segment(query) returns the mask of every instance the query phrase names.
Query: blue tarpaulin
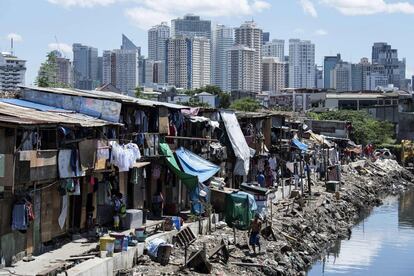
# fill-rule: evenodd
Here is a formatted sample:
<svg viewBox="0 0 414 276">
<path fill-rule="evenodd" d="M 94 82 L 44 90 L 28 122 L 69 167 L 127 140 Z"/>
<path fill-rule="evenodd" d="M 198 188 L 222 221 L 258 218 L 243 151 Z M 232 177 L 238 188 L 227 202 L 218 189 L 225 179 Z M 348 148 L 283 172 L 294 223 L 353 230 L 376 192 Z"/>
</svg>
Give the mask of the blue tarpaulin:
<svg viewBox="0 0 414 276">
<path fill-rule="evenodd" d="M 307 151 L 308 149 L 308 145 L 305 144 L 296 139 L 292 139 L 292 142 L 293 146 L 294 146 L 301 150 L 302 151 Z"/>
<path fill-rule="evenodd" d="M 191 205 L 191 209 L 192 213 L 197 214 L 203 214 L 205 209 L 202 203 L 200 202 L 209 202 L 210 200 L 210 190 L 208 187 L 201 183 L 199 183 L 196 188 L 192 191 L 190 193 L 190 199 L 192 203 Z"/>
<path fill-rule="evenodd" d="M 220 169 L 220 167 L 216 165 L 185 149 L 181 147 L 175 152 L 178 160 L 184 172 L 188 174 L 193 175 L 198 177 L 199 182 L 205 182 L 217 173 Z"/>
<path fill-rule="evenodd" d="M 40 104 L 24 100 L 18 99 L 0 99 L 0 102 L 8 103 L 22 107 L 29 108 L 41 111 L 59 112 L 62 113 L 72 113 L 75 111 L 70 111 L 42 104 Z"/>
</svg>

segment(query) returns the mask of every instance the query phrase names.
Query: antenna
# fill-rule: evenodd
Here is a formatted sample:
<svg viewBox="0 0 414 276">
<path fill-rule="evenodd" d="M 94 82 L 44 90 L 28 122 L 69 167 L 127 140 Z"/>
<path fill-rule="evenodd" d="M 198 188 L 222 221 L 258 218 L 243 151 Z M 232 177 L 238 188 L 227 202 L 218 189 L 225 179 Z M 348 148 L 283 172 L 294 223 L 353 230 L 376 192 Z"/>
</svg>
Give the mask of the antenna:
<svg viewBox="0 0 414 276">
<path fill-rule="evenodd" d="M 14 45 L 13 41 L 13 37 L 11 37 L 11 43 L 10 41 L 11 45 L 11 55 L 15 54 L 13 52 Z"/>
<path fill-rule="evenodd" d="M 60 49 L 60 45 L 58 41 L 56 34 L 54 37 L 56 42 L 56 45 L 57 49 L 63 57 L 64 58 L 66 58 L 65 53 Z"/>
</svg>

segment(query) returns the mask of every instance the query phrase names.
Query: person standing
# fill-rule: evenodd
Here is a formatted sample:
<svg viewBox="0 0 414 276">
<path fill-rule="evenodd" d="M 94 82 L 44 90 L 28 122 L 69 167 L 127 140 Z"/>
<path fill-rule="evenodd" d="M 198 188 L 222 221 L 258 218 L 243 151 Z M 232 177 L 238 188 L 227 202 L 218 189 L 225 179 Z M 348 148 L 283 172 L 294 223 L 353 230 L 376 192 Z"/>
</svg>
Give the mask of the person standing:
<svg viewBox="0 0 414 276">
<path fill-rule="evenodd" d="M 252 221 L 250 226 L 249 235 L 249 245 L 251 245 L 255 255 L 256 253 L 256 246 L 260 247 L 259 248 L 259 254 L 261 250 L 260 239 L 260 233 L 262 226 L 262 222 L 259 214 L 255 214 L 255 218 Z"/>
</svg>

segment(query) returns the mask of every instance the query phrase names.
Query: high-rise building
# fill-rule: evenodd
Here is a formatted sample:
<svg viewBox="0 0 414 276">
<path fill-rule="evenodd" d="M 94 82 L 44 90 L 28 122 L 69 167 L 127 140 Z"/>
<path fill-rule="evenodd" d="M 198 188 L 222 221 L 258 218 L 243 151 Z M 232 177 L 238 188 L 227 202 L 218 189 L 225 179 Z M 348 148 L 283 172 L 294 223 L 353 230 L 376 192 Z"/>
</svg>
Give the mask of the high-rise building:
<svg viewBox="0 0 414 276">
<path fill-rule="evenodd" d="M 148 30 L 148 59 L 156 61 L 165 60 L 166 58 L 165 54 L 166 52 L 166 42 L 167 40 L 170 36 L 170 28 L 167 24 L 166 22 L 163 22 L 159 25 L 154 26 Z"/>
<path fill-rule="evenodd" d="M 270 32 L 263 32 L 262 35 L 262 43 L 263 45 L 270 41 Z"/>
<path fill-rule="evenodd" d="M 414 75 L 412 75 L 411 80 L 411 91 L 414 91 Z"/>
<path fill-rule="evenodd" d="M 278 92 L 287 87 L 286 82 L 285 73 L 287 64 L 278 58 L 274 57 L 262 57 L 262 78 L 263 76 L 262 85 L 262 91 Z"/>
<path fill-rule="evenodd" d="M 165 76 L 166 78 L 166 73 L 165 75 L 166 69 L 166 65 L 165 61 L 161 60 L 163 61 L 156 61 L 154 62 L 153 73 L 153 83 L 160 84 L 166 84 L 167 82 Z"/>
<path fill-rule="evenodd" d="M 181 36 L 192 37 L 203 37 L 211 39 L 211 20 L 201 20 L 199 16 L 194 15 L 190 14 L 186 14 L 183 18 L 179 18 L 171 20 L 171 37 Z"/>
<path fill-rule="evenodd" d="M 74 87 L 78 89 L 92 90 L 99 86 L 98 73 L 98 50 L 95 48 L 77 43 L 72 44 L 73 54 L 73 59 L 74 81 Z"/>
<path fill-rule="evenodd" d="M 25 79 L 26 67 L 25 65 L 26 61 L 19 58 L 9 53 L 4 52 L 0 54 L 0 91 L 15 91 L 19 89 L 17 85 L 25 85 Z"/>
<path fill-rule="evenodd" d="M 341 61 L 342 62 L 337 63 L 333 70 L 331 70 L 330 74 L 331 84 L 332 88 L 336 89 L 337 92 L 351 91 L 352 89 L 352 72 L 351 65 L 350 63 Z"/>
<path fill-rule="evenodd" d="M 211 84 L 211 67 L 210 40 L 203 37 L 192 37 L 178 36 L 168 39 L 167 44 L 167 80 L 168 84 L 185 89 L 196 89 Z"/>
<path fill-rule="evenodd" d="M 235 45 L 243 45 L 251 49 L 255 49 L 254 56 L 254 68 L 253 72 L 254 82 L 254 89 L 250 92 L 255 92 L 259 93 L 261 90 L 262 72 L 261 68 L 262 64 L 261 60 L 262 58 L 262 29 L 260 29 L 254 21 L 247 21 L 239 27 L 235 29 Z"/>
<path fill-rule="evenodd" d="M 102 56 L 98 56 L 98 80 L 101 86 L 103 83 L 103 58 Z"/>
<path fill-rule="evenodd" d="M 315 65 L 315 87 L 319 89 L 323 89 L 324 87 L 323 70 L 323 66 L 319 66 Z"/>
<path fill-rule="evenodd" d="M 297 39 L 289 39 L 289 87 L 294 88 L 314 88 L 315 84 L 315 45 L 309 41 L 305 41 Z"/>
<path fill-rule="evenodd" d="M 56 65 L 55 72 L 56 79 L 53 81 L 60 84 L 68 85 L 66 86 L 72 86 L 73 84 L 73 69 L 71 61 L 63 56 L 60 52 L 55 50 L 53 52 L 55 56 Z"/>
<path fill-rule="evenodd" d="M 135 88 L 139 85 L 138 72 L 138 60 L 139 62 L 138 50 L 115 49 L 111 51 L 103 51 L 103 74 L 103 84 L 112 84 L 117 88 L 124 94 L 133 95 Z"/>
<path fill-rule="evenodd" d="M 279 61 L 283 61 L 284 59 L 285 54 L 284 53 L 284 48 L 285 42 L 284 40 L 274 39 L 273 40 L 263 45 L 262 49 L 262 53 L 263 57 L 275 57 L 279 58 Z"/>
<path fill-rule="evenodd" d="M 401 62 L 398 58 L 398 49 L 392 49 L 391 45 L 384 42 L 378 42 L 373 44 L 372 51 L 372 64 L 381 64 L 385 66 L 386 74 L 389 79 L 389 84 L 393 84 L 396 87 L 400 87 L 401 81 L 405 79 L 405 63 L 404 58 Z"/>
<path fill-rule="evenodd" d="M 230 48 L 227 52 L 227 71 L 228 69 L 227 78 L 228 78 L 227 83 L 228 86 L 226 90 L 230 92 L 255 92 L 257 93 L 261 91 L 261 87 L 257 87 L 257 82 L 255 78 L 255 70 L 257 70 L 256 57 L 256 50 L 247 47 L 243 45 L 237 45 Z"/>
<path fill-rule="evenodd" d="M 137 50 L 139 55 L 141 55 L 141 49 L 140 47 L 135 45 L 126 35 L 122 34 L 122 39 L 121 50 Z"/>
<path fill-rule="evenodd" d="M 331 81 L 330 75 L 331 77 L 331 71 L 335 68 L 336 64 L 340 62 L 341 60 L 341 54 L 338 53 L 336 56 L 325 56 L 324 59 L 324 88 L 327 89 L 333 88 L 333 84 L 332 86 Z"/>
<path fill-rule="evenodd" d="M 219 86 L 224 91 L 227 87 L 227 50 L 233 46 L 234 40 L 234 35 L 233 28 L 222 25 L 218 25 L 213 29 L 212 52 L 212 83 L 217 86 Z"/>
</svg>

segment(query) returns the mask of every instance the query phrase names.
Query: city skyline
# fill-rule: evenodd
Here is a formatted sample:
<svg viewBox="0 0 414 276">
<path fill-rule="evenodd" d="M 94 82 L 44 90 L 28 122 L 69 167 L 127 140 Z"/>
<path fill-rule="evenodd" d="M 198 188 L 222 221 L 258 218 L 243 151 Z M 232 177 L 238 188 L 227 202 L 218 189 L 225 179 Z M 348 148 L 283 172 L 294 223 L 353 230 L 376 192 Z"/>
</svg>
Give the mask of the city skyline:
<svg viewBox="0 0 414 276">
<path fill-rule="evenodd" d="M 154 5 L 134 1 L 102 0 L 56 0 L 18 1 L 4 0 L 0 4 L 0 51 L 8 51 L 10 47 L 9 37 L 14 37 L 14 52 L 19 58 L 27 60 L 26 84 L 32 84 L 36 76 L 40 65 L 49 51 L 58 48 L 63 51 L 68 58 L 73 59 L 70 46 L 74 43 L 80 43 L 97 48 L 101 57 L 103 50 L 118 48 L 122 33 L 126 34 L 136 45 L 141 47 L 143 52 L 147 57 L 147 32 L 150 27 L 166 20 L 171 26 L 171 19 L 181 17 L 190 12 L 212 21 L 212 25 L 219 24 L 236 27 L 248 20 L 254 20 L 263 31 L 270 32 L 270 39 L 283 39 L 287 41 L 292 38 L 298 38 L 302 40 L 312 40 L 316 49 L 316 64 L 322 65 L 324 56 L 341 53 L 343 60 L 356 63 L 363 57 L 371 57 L 371 47 L 374 42 L 387 42 L 399 51 L 399 58 L 407 57 L 407 79 L 414 73 L 414 55 L 405 37 L 409 32 L 409 23 L 413 22 L 414 4 L 411 0 L 404 5 L 399 1 L 370 0 L 365 6 L 356 6 L 355 1 L 332 1 L 328 0 L 320 1 L 303 0 L 299 1 L 262 1 L 232 0 L 223 4 L 217 1 L 194 1 L 192 5 L 185 6 L 182 1 L 172 1 L 174 5 L 158 1 L 151 1 Z M 42 17 L 29 12 L 35 8 L 43 10 Z M 165 5 L 162 10 L 155 7 L 155 3 Z M 19 12 L 19 21 L 13 20 L 13 15 Z M 142 19 L 137 19 L 137 15 L 142 15 Z M 363 30 L 359 30 L 360 25 L 364 26 Z M 382 24 L 386 18 L 388 24 Z M 215 11 L 220 6 L 220 12 Z M 117 20 L 107 20 L 113 17 Z M 348 7 L 343 3 L 348 2 Z M 285 43 L 285 55 L 287 47 Z"/>
</svg>

